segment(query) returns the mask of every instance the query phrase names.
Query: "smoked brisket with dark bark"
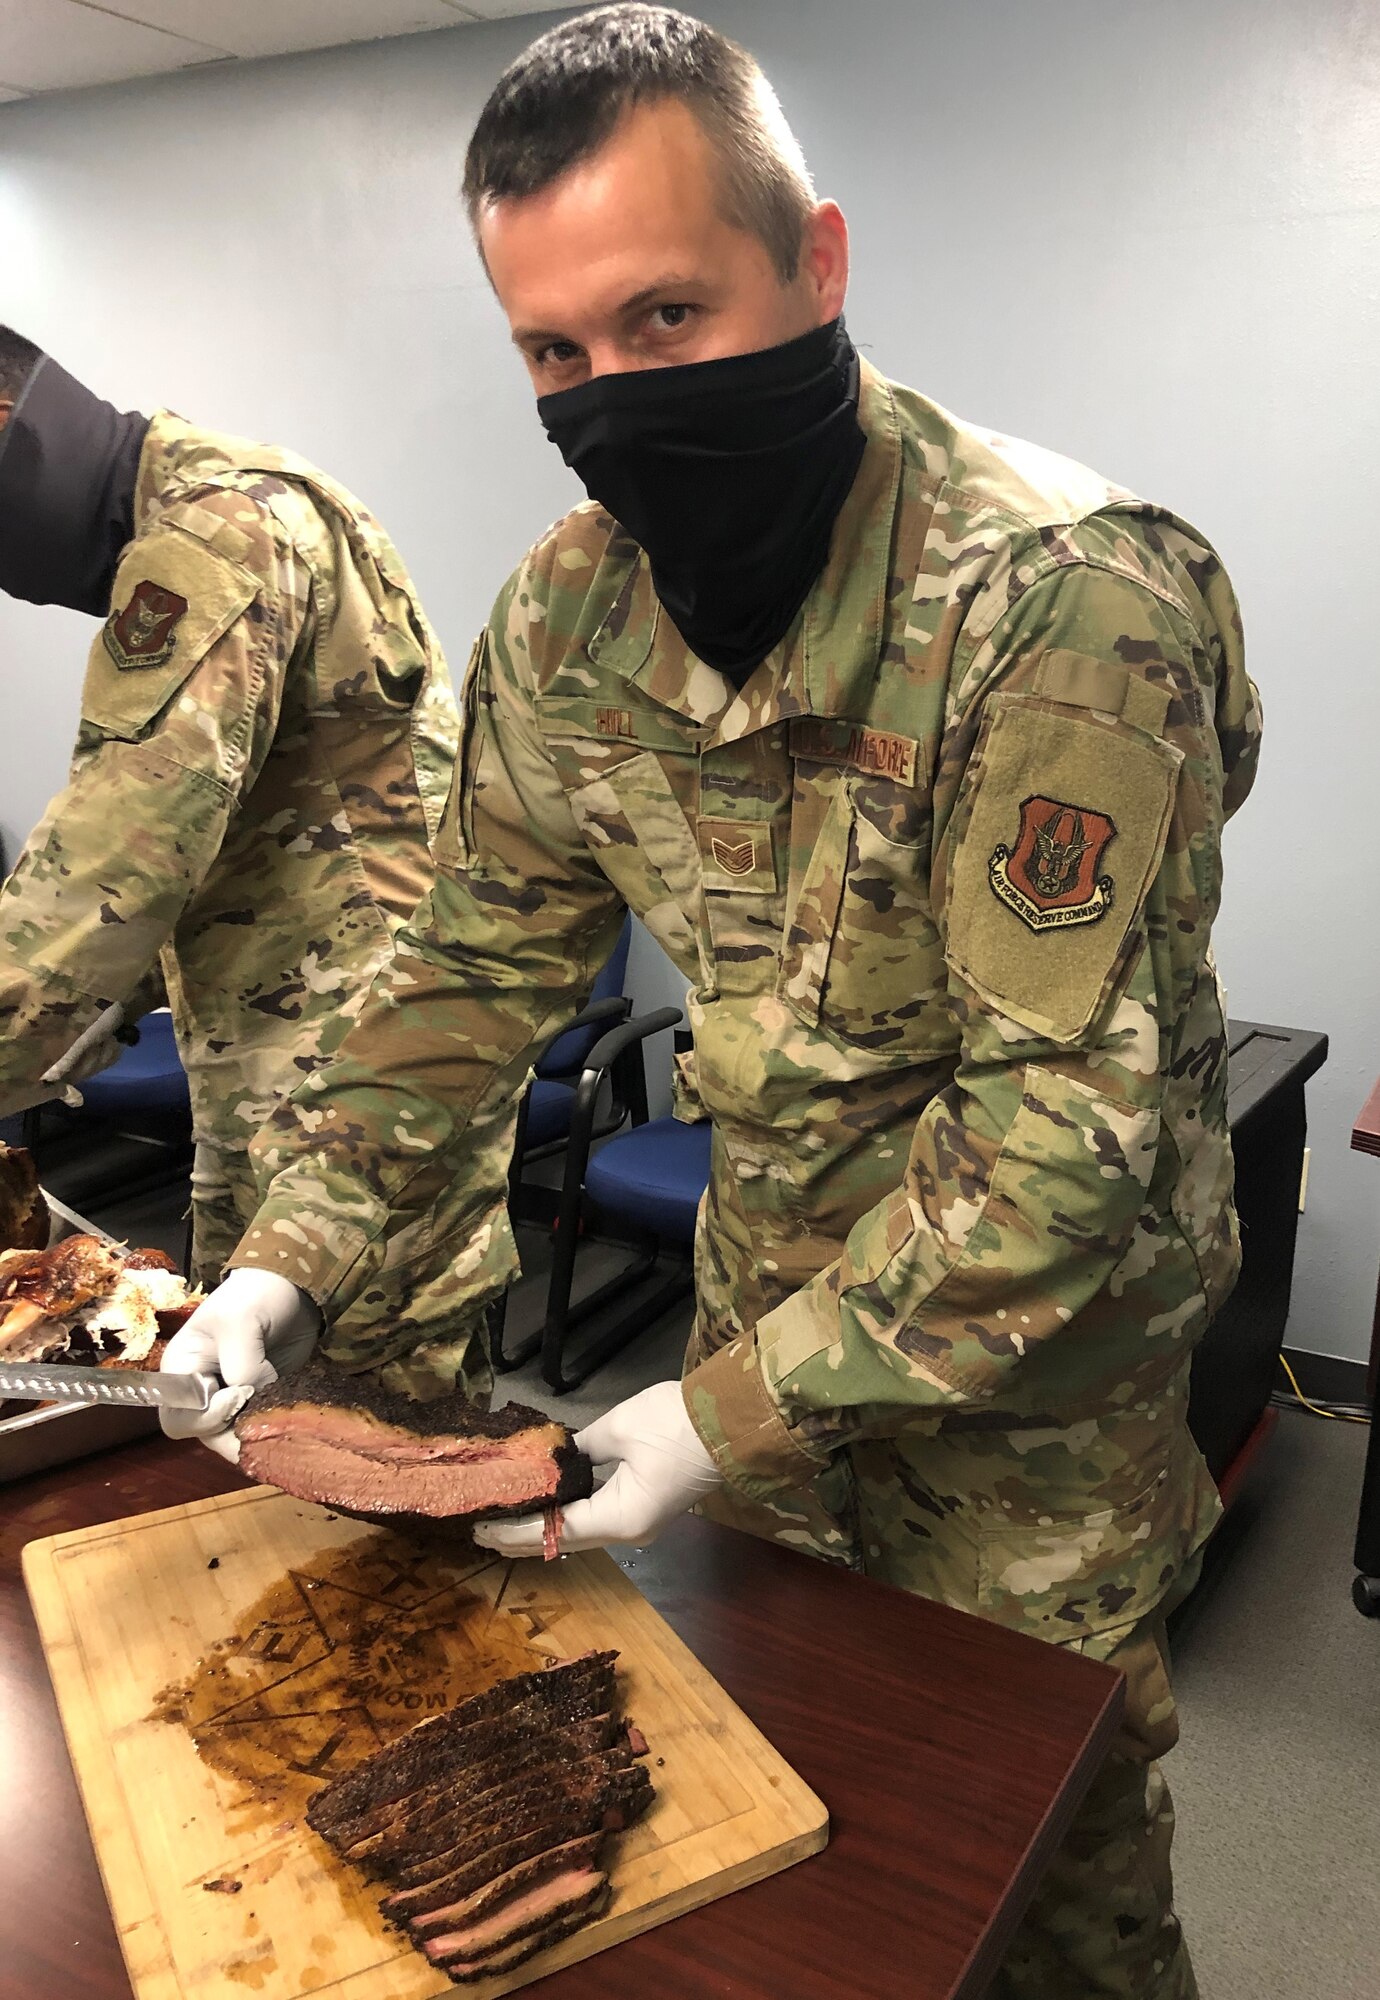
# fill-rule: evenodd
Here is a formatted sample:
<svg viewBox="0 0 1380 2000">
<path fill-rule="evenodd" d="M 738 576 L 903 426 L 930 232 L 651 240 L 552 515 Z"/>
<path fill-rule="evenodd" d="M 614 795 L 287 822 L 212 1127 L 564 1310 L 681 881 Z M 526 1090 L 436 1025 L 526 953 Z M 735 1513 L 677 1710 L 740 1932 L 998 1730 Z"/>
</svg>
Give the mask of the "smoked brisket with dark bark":
<svg viewBox="0 0 1380 2000">
<path fill-rule="evenodd" d="M 578 1814 L 595 1796 L 613 1805 L 625 1796 L 619 1782 L 625 1779 L 629 1797 L 643 1789 L 648 1782 L 645 1766 L 634 1765 L 630 1752 L 623 1747 L 587 1757 L 567 1768 L 558 1762 L 538 1765 L 453 1812 L 441 1814 L 432 1827 L 418 1830 L 410 1841 L 370 1867 L 405 1887 L 433 1878 L 449 1865 L 449 1858 L 468 1844 L 487 1842 L 495 1846 L 508 1837 L 508 1829 L 522 1823 L 533 1812 Z M 570 1837 L 589 1829 L 573 1825 Z"/>
<path fill-rule="evenodd" d="M 572 1764 L 608 1749 L 622 1727 L 613 1716 L 607 1715 L 561 1729 L 511 1740 L 482 1763 L 425 1786 L 405 1801 L 397 1801 L 373 1830 L 340 1847 L 346 1858 L 358 1865 L 383 1870 L 389 1862 L 404 1855 L 415 1858 L 425 1851 L 427 1839 L 440 1838 L 469 1815 L 486 1810 L 499 1794 L 549 1764 Z"/>
<path fill-rule="evenodd" d="M 322 1362 L 312 1362 L 298 1374 L 256 1392 L 235 1423 L 242 1469 L 252 1478 L 355 1516 L 419 1522 L 489 1519 L 556 1508 L 592 1493 L 593 1469 L 564 1425 L 518 1403 L 488 1412 L 458 1395 L 422 1403 Z"/>
<path fill-rule="evenodd" d="M 614 1650 L 584 1654 L 552 1667 L 510 1676 L 440 1715 L 427 1719 L 327 1786 L 312 1801 L 307 1813 L 308 1825 L 330 1840 L 339 1826 L 371 1808 L 403 1798 L 429 1780 L 434 1772 L 440 1773 L 486 1754 L 467 1730 L 501 1723 L 510 1716 L 530 1717 L 534 1731 L 610 1710 L 614 1702 Z"/>
<path fill-rule="evenodd" d="M 348 1860 L 391 1883 L 382 1911 L 433 1964 L 458 1984 L 508 1970 L 587 1923 L 607 1905 L 611 1885 L 599 1858 L 610 1834 L 640 1818 L 654 1796 L 641 1735 L 617 1714 L 612 1653 L 593 1654 L 511 1678 L 411 1731 L 320 1792 L 308 1812 L 308 1822 Z"/>
</svg>

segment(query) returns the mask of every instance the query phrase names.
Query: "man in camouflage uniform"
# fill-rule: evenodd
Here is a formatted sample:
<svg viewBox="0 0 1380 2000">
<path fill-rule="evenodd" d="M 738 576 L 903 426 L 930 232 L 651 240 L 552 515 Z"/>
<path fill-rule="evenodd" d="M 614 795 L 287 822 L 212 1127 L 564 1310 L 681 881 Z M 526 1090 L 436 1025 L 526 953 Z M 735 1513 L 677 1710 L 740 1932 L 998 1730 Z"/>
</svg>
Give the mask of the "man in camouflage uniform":
<svg viewBox="0 0 1380 2000">
<path fill-rule="evenodd" d="M 168 412 L 120 417 L 19 336 L 0 329 L 0 359 L 9 354 L 13 416 L 0 437 L 0 581 L 17 594 L 108 614 L 90 652 L 71 779 L 27 844 L 0 898 L 0 1097 L 33 1096 L 38 1077 L 111 1000 L 137 1005 L 160 961 L 191 1089 L 196 1146 L 193 1198 L 196 1276 L 212 1284 L 256 1208 L 247 1145 L 269 1110 L 335 1047 L 433 874 L 430 849 L 450 782 L 459 721 L 444 659 L 399 556 L 377 523 L 346 490 L 291 453 L 198 429 Z M 84 523 L 78 548 L 61 547 L 74 519 Z"/>
<path fill-rule="evenodd" d="M 698 1088 L 714 1126 L 711 1178 L 697 1243 L 698 1317 L 682 1385 L 647 1389 L 584 1434 L 592 1455 L 619 1468 L 599 1495 L 566 1511 L 567 1545 L 647 1536 L 706 1489 L 714 1511 L 802 1549 L 1126 1669 L 1126 1728 L 1026 1919 L 994 1991 L 1007 1996 L 1189 1996 L 1196 1988 L 1171 1901 L 1168 1800 L 1155 1762 L 1177 1733 L 1161 1634 L 1219 1511 L 1185 1421 L 1191 1350 L 1236 1276 L 1223 1005 L 1209 952 L 1224 819 L 1250 788 L 1259 724 L 1231 588 L 1213 549 L 1188 525 L 1064 459 L 979 430 L 853 362 L 860 455 L 799 609 L 756 660 L 702 613 L 653 531 L 639 543 L 600 505 L 579 506 L 539 542 L 501 594 L 465 677 L 462 754 L 438 849 L 439 877 L 336 1062 L 313 1076 L 256 1141 L 266 1198 L 234 1265 L 286 1273 L 325 1310 L 325 1353 L 357 1366 L 367 1299 L 378 1361 L 400 1351 L 399 1315 L 440 1285 L 473 1326 L 515 1268 L 503 1196 L 515 1107 L 534 1048 L 586 989 L 631 907 L 690 980 Z M 653 469 L 624 488 L 655 532 L 663 496 L 649 433 L 700 435 L 676 393 L 713 402 L 743 379 L 790 399 L 852 353 L 836 326 L 847 262 L 840 217 L 805 188 L 794 265 L 741 197 L 727 102 L 783 157 L 758 74 L 741 52 L 669 9 L 628 7 L 581 18 L 542 38 L 501 82 L 472 142 L 467 185 L 489 271 L 568 458 L 608 486 L 623 435 Z M 615 110 L 552 175 L 502 180 L 503 130 L 552 131 L 594 74 Z M 539 1548 L 539 1526 L 494 1523 L 480 1535 L 508 1553 Z M 733 316 L 772 285 L 800 314 Z M 766 277 L 733 265 L 748 238 L 772 252 Z M 773 544 L 763 591 L 792 559 L 790 538 Z M 639 261 L 676 279 L 638 289 Z"/>
</svg>

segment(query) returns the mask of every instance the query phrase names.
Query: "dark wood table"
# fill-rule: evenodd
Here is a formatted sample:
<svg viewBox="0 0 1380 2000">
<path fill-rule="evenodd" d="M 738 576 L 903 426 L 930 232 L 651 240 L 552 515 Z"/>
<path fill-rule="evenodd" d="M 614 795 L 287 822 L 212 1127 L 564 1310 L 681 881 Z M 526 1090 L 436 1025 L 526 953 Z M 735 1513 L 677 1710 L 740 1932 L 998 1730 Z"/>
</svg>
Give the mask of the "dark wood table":
<svg viewBox="0 0 1380 2000">
<path fill-rule="evenodd" d="M 884 2000 L 974 2000 L 985 1991 L 1014 1927 L 1119 1726 L 1123 1682 L 1112 1669 L 750 1538 L 688 1519 L 626 1563 L 640 1589 L 832 1810 L 833 1836 L 824 1854 L 549 1978 L 539 1989 L 553 2000 Z M 97 1870 L 20 1571 L 20 1549 L 29 1540 L 231 1490 L 242 1480 L 209 1451 L 157 1438 L 35 1477 L 0 1492 L 0 1771 L 0 1995 L 5 2000 L 129 2000 L 130 1990 Z"/>
</svg>

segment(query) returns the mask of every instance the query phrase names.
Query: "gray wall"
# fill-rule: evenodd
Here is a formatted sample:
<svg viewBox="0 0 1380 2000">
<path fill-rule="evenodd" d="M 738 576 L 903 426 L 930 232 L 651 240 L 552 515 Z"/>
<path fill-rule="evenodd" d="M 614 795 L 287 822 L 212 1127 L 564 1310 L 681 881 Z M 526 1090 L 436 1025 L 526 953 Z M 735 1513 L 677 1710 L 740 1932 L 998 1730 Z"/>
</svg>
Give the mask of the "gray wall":
<svg viewBox="0 0 1380 2000">
<path fill-rule="evenodd" d="M 925 0 L 726 0 L 703 11 L 754 46 L 776 81 L 825 191 L 842 200 L 855 230 L 851 330 L 881 366 L 970 417 L 1061 449 L 1182 511 L 1213 535 L 1236 579 L 1268 718 L 1269 744 L 1257 792 L 1230 833 L 1219 956 L 1236 1014 L 1329 1031 L 1333 1055 L 1311 1092 L 1313 1162 L 1290 1337 L 1326 1353 L 1364 1353 L 1374 1286 L 1380 1175 L 1346 1150 L 1350 1123 L 1380 1062 L 1380 902 L 1371 855 L 1380 717 L 1371 614 L 1377 507 L 1369 480 L 1380 452 L 1380 14 L 1365 0 L 1159 0 L 1153 9 L 1089 0 L 971 0 L 963 8 Z M 506 570 L 573 490 L 531 415 L 526 385 L 462 229 L 455 192 L 465 137 L 491 80 L 536 24 L 509 22 L 0 108 L 0 310 L 112 398 L 291 443 L 368 496 L 404 550 L 457 666 Z M 87 621 L 0 602 L 6 702 L 0 740 L 0 825 L 21 838 L 60 781 L 75 716 Z M 636 971 L 644 996 L 660 998 L 667 978 L 641 943 Z"/>
</svg>

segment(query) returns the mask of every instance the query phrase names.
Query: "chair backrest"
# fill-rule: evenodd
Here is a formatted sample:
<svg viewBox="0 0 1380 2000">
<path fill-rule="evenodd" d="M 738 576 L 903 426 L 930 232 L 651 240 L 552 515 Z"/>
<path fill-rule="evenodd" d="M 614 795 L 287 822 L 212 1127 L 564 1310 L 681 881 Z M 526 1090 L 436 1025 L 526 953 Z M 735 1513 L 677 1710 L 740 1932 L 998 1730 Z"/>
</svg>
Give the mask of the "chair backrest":
<svg viewBox="0 0 1380 2000">
<path fill-rule="evenodd" d="M 553 1044 L 535 1071 L 543 1079 L 568 1076 L 582 1068 L 586 1057 L 596 1041 L 610 1025 L 606 1022 L 593 1027 L 569 1032 Z M 589 997 L 591 1003 L 619 996 L 624 990 L 632 921 L 630 916 L 625 919 L 612 954 L 596 978 Z"/>
<path fill-rule="evenodd" d="M 189 1105 L 188 1083 L 177 1049 L 170 1012 L 164 1009 L 145 1016 L 138 1022 L 139 1040 L 106 1069 L 80 1085 L 85 1109 L 98 1116 L 114 1116 L 148 1112 L 180 1111 Z"/>
</svg>

